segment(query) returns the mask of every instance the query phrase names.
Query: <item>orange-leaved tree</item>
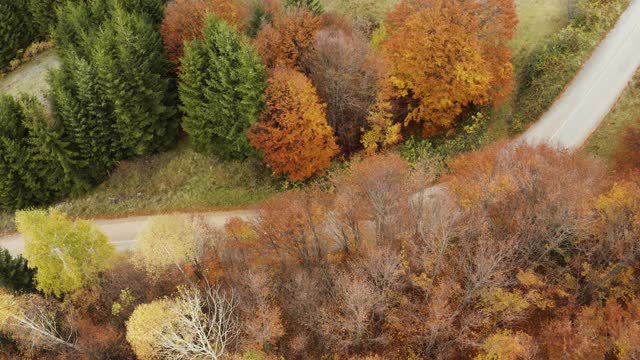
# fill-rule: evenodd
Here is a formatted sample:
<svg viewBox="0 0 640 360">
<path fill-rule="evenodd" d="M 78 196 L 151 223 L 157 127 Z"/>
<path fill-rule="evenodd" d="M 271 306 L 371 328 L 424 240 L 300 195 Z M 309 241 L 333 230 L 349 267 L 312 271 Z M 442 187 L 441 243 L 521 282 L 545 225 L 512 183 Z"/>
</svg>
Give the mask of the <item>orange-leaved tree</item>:
<svg viewBox="0 0 640 360">
<path fill-rule="evenodd" d="M 405 125 L 413 124 L 421 126 L 424 135 L 431 135 L 451 128 L 457 117 L 471 104 L 481 105 L 502 100 L 511 91 L 513 70 L 510 53 L 505 43 L 513 37 L 517 20 L 513 0 L 404 0 L 389 13 L 386 23 L 388 36 L 381 44 L 382 51 L 393 66 L 389 80 L 394 87 L 394 96 L 402 106 Z"/>
<path fill-rule="evenodd" d="M 266 66 L 271 68 L 280 66 L 302 70 L 302 60 L 309 52 L 312 47 L 316 34 L 319 30 L 322 24 L 321 18 L 314 16 L 309 12 L 302 8 L 290 8 L 273 15 L 272 23 L 265 25 L 259 32 L 254 40 L 254 45 L 262 56 L 264 62 Z"/>
<path fill-rule="evenodd" d="M 294 70 L 283 68 L 276 68 L 272 73 L 265 96 L 266 107 L 259 123 L 252 128 L 249 135 L 251 145 L 263 153 L 265 162 L 271 167 L 274 174 L 287 176 L 291 181 L 298 181 L 322 172 L 328 167 L 333 156 L 337 154 L 338 150 L 333 130 L 328 124 L 324 108 L 310 80 L 300 73 Z"/>
<path fill-rule="evenodd" d="M 184 43 L 200 37 L 202 32 L 206 15 L 210 13 L 216 15 L 229 24 L 238 27 L 242 19 L 242 9 L 232 0 L 173 0 L 166 6 L 164 18 L 161 24 L 160 31 L 162 36 L 165 49 L 168 57 L 173 63 L 178 64 L 184 52 Z"/>
</svg>

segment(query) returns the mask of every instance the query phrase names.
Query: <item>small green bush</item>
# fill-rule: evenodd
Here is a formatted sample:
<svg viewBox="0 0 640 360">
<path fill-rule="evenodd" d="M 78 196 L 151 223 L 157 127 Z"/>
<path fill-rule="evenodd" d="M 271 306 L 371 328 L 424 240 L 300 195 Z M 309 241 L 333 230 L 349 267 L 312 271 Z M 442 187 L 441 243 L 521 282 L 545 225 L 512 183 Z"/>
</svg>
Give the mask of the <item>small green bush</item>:
<svg viewBox="0 0 640 360">
<path fill-rule="evenodd" d="M 35 290 L 33 279 L 35 275 L 35 270 L 29 268 L 26 260 L 20 255 L 13 257 L 7 249 L 0 249 L 0 288 L 8 289 L 13 291 L 30 292 Z"/>
</svg>

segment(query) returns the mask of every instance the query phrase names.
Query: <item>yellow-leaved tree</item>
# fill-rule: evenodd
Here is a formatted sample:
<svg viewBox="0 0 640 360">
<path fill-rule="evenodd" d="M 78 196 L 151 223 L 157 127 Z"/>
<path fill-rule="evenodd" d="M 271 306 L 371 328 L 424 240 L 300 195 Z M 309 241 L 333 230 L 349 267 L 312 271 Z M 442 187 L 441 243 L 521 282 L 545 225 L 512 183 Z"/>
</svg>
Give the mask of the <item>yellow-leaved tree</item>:
<svg viewBox="0 0 640 360">
<path fill-rule="evenodd" d="M 136 267 L 143 269 L 151 276 L 157 276 L 168 267 L 175 266 L 182 272 L 182 265 L 188 262 L 195 260 L 198 253 L 198 240 L 195 223 L 192 217 L 188 215 L 174 214 L 157 216 L 150 219 L 141 230 L 136 238 L 137 242 L 134 251 L 133 262 Z"/>
<path fill-rule="evenodd" d="M 389 36 L 381 43 L 381 50 L 393 67 L 388 81 L 393 85 L 395 97 L 401 105 L 405 125 L 417 125 L 425 135 L 431 135 L 451 128 L 455 119 L 471 104 L 481 105 L 503 100 L 512 88 L 513 67 L 511 63 L 511 55 L 505 43 L 514 36 L 517 19 L 513 0 L 403 0 L 389 13 L 385 26 Z"/>
<path fill-rule="evenodd" d="M 77 290 L 88 284 L 97 280 L 98 274 L 108 268 L 115 253 L 115 246 L 108 241 L 106 236 L 88 221 L 68 219 L 67 215 L 57 210 L 53 209 L 48 212 L 44 210 L 20 211 L 16 213 L 16 223 L 18 231 L 25 237 L 24 257 L 28 260 L 29 267 L 37 269 L 35 280 L 37 289 L 47 294 L 53 294 L 57 296 Z"/>
</svg>

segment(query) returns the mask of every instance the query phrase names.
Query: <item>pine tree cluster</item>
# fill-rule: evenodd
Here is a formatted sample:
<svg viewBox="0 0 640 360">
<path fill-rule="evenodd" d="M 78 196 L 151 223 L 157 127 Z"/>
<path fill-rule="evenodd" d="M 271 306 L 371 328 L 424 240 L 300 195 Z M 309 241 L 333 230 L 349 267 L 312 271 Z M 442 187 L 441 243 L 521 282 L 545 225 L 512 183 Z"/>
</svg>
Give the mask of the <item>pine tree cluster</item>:
<svg viewBox="0 0 640 360">
<path fill-rule="evenodd" d="M 83 170 L 84 175 L 93 182 L 101 181 L 118 161 L 163 150 L 175 143 L 178 126 L 172 80 L 168 77 L 169 63 L 164 54 L 160 37 L 157 28 L 164 0 L 139 0 L 122 3 L 118 1 L 91 0 L 77 3 L 68 2 L 58 10 L 58 23 L 53 35 L 62 61 L 61 68 L 51 76 L 53 106 L 64 130 L 62 137 L 85 166 Z"/>
</svg>

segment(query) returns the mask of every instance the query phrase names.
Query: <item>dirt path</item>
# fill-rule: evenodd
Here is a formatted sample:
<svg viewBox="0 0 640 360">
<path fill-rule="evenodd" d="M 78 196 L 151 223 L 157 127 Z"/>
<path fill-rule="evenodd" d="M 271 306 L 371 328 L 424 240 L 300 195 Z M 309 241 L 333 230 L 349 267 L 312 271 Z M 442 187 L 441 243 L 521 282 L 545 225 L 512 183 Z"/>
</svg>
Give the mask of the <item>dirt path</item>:
<svg viewBox="0 0 640 360">
<path fill-rule="evenodd" d="M 97 227 L 106 234 L 110 241 L 115 245 L 117 250 L 121 252 L 132 248 L 135 244 L 135 238 L 138 233 L 151 217 L 146 216 L 140 217 L 133 217 L 121 219 L 107 220 L 97 220 L 94 222 Z M 229 220 L 235 217 L 246 219 L 251 218 L 255 213 L 251 211 L 241 211 L 216 212 L 197 214 L 196 216 L 202 217 L 208 223 L 213 226 L 220 227 L 224 226 Z M 24 248 L 24 240 L 21 234 L 15 234 L 0 238 L 0 247 L 7 248 L 11 254 L 15 255 L 23 253 Z"/>
<path fill-rule="evenodd" d="M 596 50 L 564 93 L 553 105 L 545 115 L 523 135 L 522 139 L 532 144 L 545 142 L 565 148 L 574 149 L 582 145 L 610 111 L 640 66 L 640 0 L 633 0 L 614 28 Z"/>
<path fill-rule="evenodd" d="M 0 94 L 6 94 L 15 96 L 21 93 L 37 96 L 42 102 L 48 89 L 47 79 L 48 71 L 59 66 L 60 62 L 54 50 L 49 50 L 37 56 L 38 57 L 24 64 L 0 80 Z"/>
</svg>

